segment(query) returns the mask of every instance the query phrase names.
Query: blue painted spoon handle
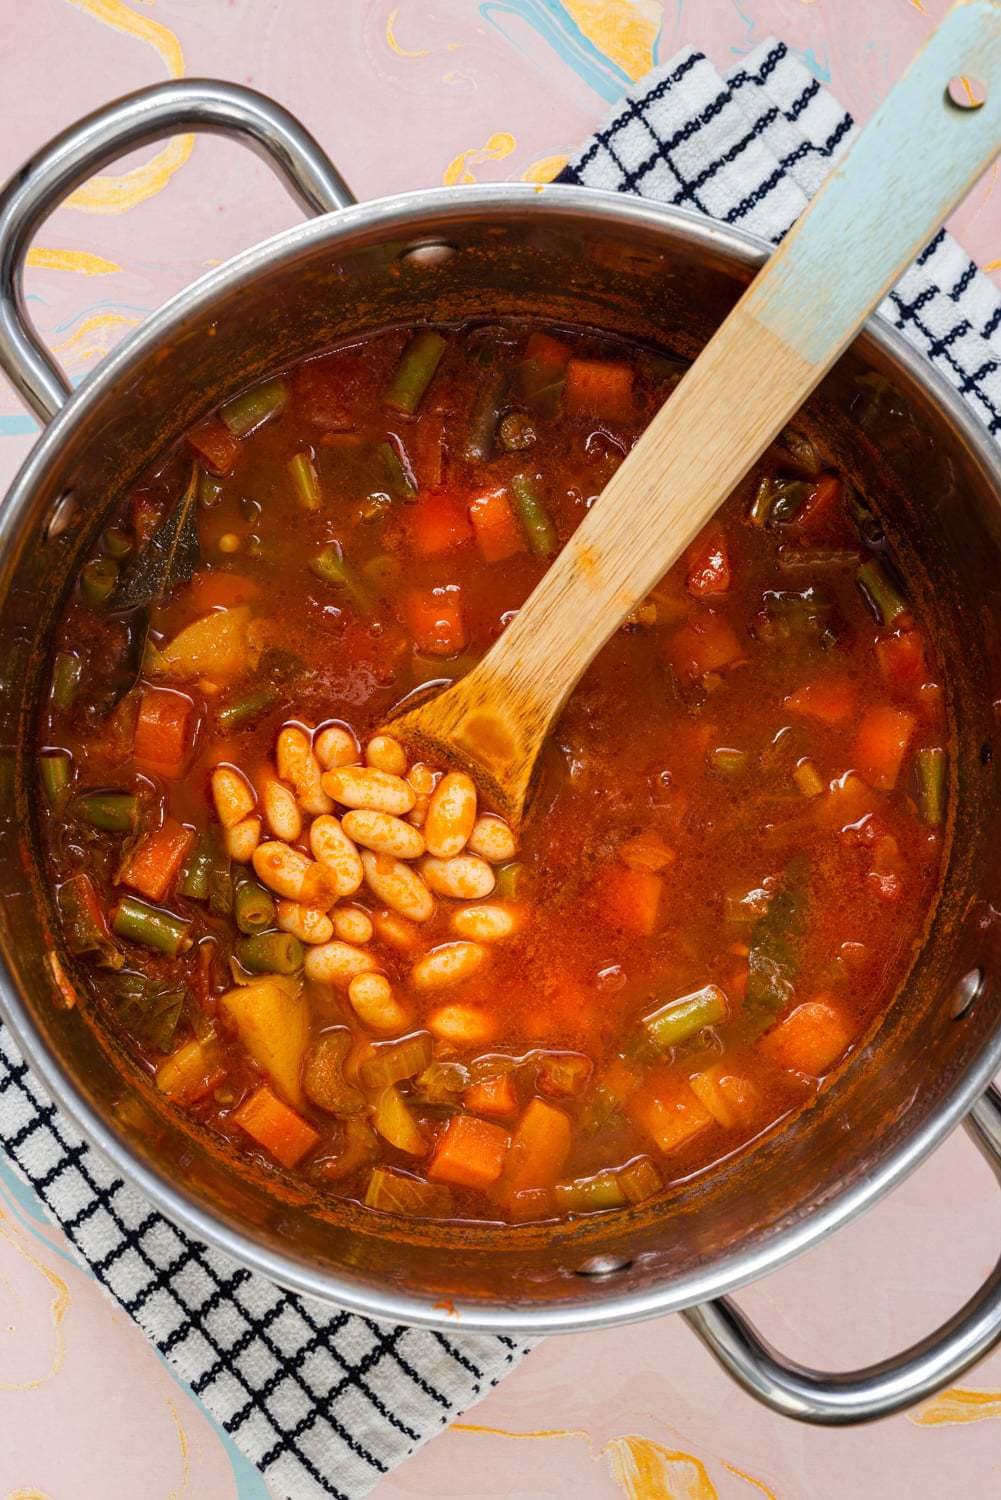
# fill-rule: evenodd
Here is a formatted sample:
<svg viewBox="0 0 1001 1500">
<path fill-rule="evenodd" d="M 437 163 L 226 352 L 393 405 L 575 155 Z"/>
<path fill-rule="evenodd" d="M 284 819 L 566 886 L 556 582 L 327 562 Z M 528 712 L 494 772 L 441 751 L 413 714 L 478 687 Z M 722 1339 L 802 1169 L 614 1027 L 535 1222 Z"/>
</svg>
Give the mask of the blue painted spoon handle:
<svg viewBox="0 0 1001 1500">
<path fill-rule="evenodd" d="M 1001 5 L 994 0 L 965 0 L 950 12 L 657 415 L 519 613 L 477 668 L 443 694 L 397 721 L 394 731 L 464 762 L 511 817 L 519 817 L 534 761 L 552 721 L 597 651 L 678 557 L 804 401 L 886 292 L 1001 148 Z M 955 75 L 970 75 L 986 85 L 986 101 L 977 109 L 958 108 L 946 94 Z"/>
</svg>

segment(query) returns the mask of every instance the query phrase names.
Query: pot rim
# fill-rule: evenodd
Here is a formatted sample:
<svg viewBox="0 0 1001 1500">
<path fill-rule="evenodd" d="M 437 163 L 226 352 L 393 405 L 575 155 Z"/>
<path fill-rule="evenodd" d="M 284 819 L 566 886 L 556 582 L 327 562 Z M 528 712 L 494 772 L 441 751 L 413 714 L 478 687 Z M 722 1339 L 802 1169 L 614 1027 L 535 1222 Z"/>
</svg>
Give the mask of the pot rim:
<svg viewBox="0 0 1001 1500">
<path fill-rule="evenodd" d="M 456 1302 L 448 1312 L 433 1297 L 371 1288 L 267 1248 L 218 1219 L 213 1210 L 156 1169 L 139 1162 L 103 1116 L 91 1108 L 58 1058 L 49 1050 L 18 995 L 5 962 L 0 962 L 0 1014 L 35 1075 L 76 1126 L 156 1208 L 192 1235 L 284 1287 L 375 1319 L 450 1330 L 532 1335 L 603 1328 L 678 1311 L 736 1289 L 777 1268 L 858 1215 L 902 1181 L 958 1125 L 1001 1067 L 1001 1028 L 952 1085 L 938 1111 L 870 1173 L 791 1226 L 777 1228 L 752 1249 L 733 1253 L 664 1287 L 603 1296 L 601 1302 L 566 1300 L 524 1308 L 484 1301 Z M 54 454 L 107 393 L 185 320 L 209 307 L 216 295 L 254 281 L 287 256 L 323 241 L 335 245 L 360 229 L 399 232 L 421 223 L 419 244 L 445 232 L 450 221 L 503 216 L 512 206 L 558 219 L 585 217 L 669 233 L 695 249 L 715 252 L 752 270 L 766 258 L 772 247 L 757 236 L 687 210 L 629 195 L 554 184 L 500 183 L 460 189 L 423 189 L 364 202 L 283 230 L 206 273 L 160 306 L 84 379 L 41 433 L 0 504 L 0 548 L 10 540 L 23 506 Z M 948 418 L 1001 495 L 1001 455 L 981 423 L 947 380 L 879 314 L 872 316 L 861 333 L 923 390 Z M 615 1271 L 600 1276 L 607 1287 Z"/>
</svg>

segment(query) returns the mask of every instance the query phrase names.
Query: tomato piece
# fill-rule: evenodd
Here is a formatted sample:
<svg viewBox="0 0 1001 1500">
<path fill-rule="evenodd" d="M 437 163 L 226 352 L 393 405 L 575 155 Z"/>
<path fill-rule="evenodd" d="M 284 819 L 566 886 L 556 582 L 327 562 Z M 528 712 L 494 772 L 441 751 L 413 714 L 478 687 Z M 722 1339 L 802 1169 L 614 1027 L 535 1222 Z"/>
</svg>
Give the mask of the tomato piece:
<svg viewBox="0 0 1001 1500">
<path fill-rule="evenodd" d="M 218 416 L 213 416 L 198 425 L 186 434 L 186 441 L 206 468 L 215 475 L 226 475 L 234 468 L 240 449 L 240 442 L 229 430 Z"/>
<path fill-rule="evenodd" d="M 671 663 L 680 673 L 694 680 L 710 672 L 720 671 L 745 660 L 746 654 L 736 634 L 723 615 L 712 609 L 707 608 L 692 615 L 687 623 L 677 632 L 669 643 L 668 654 Z"/>
<path fill-rule="evenodd" d="M 857 768 L 866 781 L 879 790 L 891 790 L 895 785 L 917 726 L 917 718 L 913 713 L 888 705 L 869 709 L 860 723 L 855 742 L 854 755 Z"/>
<path fill-rule="evenodd" d="M 836 475 L 824 474 L 818 478 L 798 512 L 789 524 L 789 531 L 805 543 L 838 541 L 848 536 L 849 530 L 842 503 L 842 482 Z"/>
<path fill-rule="evenodd" d="M 194 705 L 187 695 L 172 689 L 148 686 L 143 693 L 136 721 L 133 748 L 135 759 L 146 768 L 170 780 L 180 775 L 190 747 Z"/>
<path fill-rule="evenodd" d="M 421 497 L 407 509 L 411 547 L 417 557 L 429 558 L 465 545 L 473 539 L 473 530 L 466 504 L 459 498 L 445 492 L 435 492 Z"/>
<path fill-rule="evenodd" d="M 729 590 L 731 582 L 731 566 L 723 528 L 717 524 L 712 524 L 704 530 L 688 553 L 687 562 L 688 571 L 686 585 L 689 593 L 696 597 L 725 593 Z"/>
<path fill-rule="evenodd" d="M 403 604 L 404 620 L 418 650 L 432 655 L 451 656 L 463 650 L 466 644 L 466 633 L 457 589 L 453 585 L 425 590 L 413 590 L 404 597 Z"/>
<path fill-rule="evenodd" d="M 904 694 L 913 694 L 929 680 L 929 670 L 927 664 L 923 639 L 919 631 L 912 629 L 904 629 L 878 639 L 875 646 L 876 654 L 881 673 L 890 687 Z"/>
<path fill-rule="evenodd" d="M 571 358 L 567 363 L 564 399 L 568 412 L 618 419 L 627 419 L 633 416 L 633 367 L 627 363 L 603 360 Z"/>
<path fill-rule="evenodd" d="M 811 718 L 823 724 L 832 726 L 842 723 L 851 717 L 855 709 L 856 691 L 854 683 L 848 677 L 830 677 L 806 684 L 784 699 L 783 706 L 791 712 L 801 717 Z"/>
<path fill-rule="evenodd" d="M 664 885 L 664 877 L 653 871 L 617 863 L 606 868 L 599 887 L 599 911 L 605 921 L 628 932 L 643 936 L 652 935 L 658 929 Z"/>
<path fill-rule="evenodd" d="M 527 549 L 524 533 L 504 488 L 498 488 L 475 496 L 469 505 L 469 513 L 480 552 L 486 562 L 498 562 Z"/>
</svg>

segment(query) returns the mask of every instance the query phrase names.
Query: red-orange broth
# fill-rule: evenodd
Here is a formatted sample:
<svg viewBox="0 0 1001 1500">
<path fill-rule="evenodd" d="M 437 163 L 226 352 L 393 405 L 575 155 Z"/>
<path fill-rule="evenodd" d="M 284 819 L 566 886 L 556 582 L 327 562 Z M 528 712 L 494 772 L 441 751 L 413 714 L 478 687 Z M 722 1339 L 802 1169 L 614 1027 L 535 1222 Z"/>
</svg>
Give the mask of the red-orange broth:
<svg viewBox="0 0 1001 1500">
<path fill-rule="evenodd" d="M 107 1025 L 124 1034 L 168 1101 L 254 1156 L 374 1208 L 419 1216 L 522 1221 L 627 1207 L 717 1163 L 808 1103 L 886 1005 L 905 971 L 937 883 L 948 778 L 940 667 L 870 511 L 803 433 L 791 430 L 591 666 L 555 731 L 516 851 L 497 819 L 469 837 L 468 789 L 438 791 L 446 767 L 413 766 L 392 743 L 370 749 L 382 791 L 344 804 L 372 733 L 415 688 L 460 677 L 498 636 L 678 379 L 682 365 L 585 331 L 512 324 L 384 332 L 340 347 L 240 396 L 194 430 L 131 497 L 66 604 L 39 749 L 46 836 L 66 942 Z M 388 786 L 389 824 L 369 816 Z M 324 860 L 337 839 L 349 873 Z"/>
</svg>

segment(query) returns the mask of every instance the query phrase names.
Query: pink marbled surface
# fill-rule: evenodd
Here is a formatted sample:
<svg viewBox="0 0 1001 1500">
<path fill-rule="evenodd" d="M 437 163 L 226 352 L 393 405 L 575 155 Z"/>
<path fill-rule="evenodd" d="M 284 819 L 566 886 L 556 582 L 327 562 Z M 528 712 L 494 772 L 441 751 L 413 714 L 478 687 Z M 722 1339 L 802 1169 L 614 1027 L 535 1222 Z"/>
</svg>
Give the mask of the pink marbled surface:
<svg viewBox="0 0 1001 1500">
<path fill-rule="evenodd" d="M 545 158 L 565 155 L 604 115 L 620 66 L 633 74 L 692 40 L 724 68 L 771 32 L 783 36 L 861 119 L 870 112 L 946 5 L 944 0 L 728 0 L 484 0 L 101 0 L 7 0 L 0 8 L 2 75 L 0 171 L 4 176 L 54 131 L 112 96 L 172 73 L 213 74 L 255 84 L 293 107 L 331 152 L 361 198 L 473 174 L 480 179 L 521 176 Z M 478 1407 L 377 1486 L 377 1500 L 550 1496 L 721 1499 L 769 1492 L 785 1500 L 906 1495 L 919 1500 L 996 1494 L 1001 1484 L 1001 1356 L 987 1360 L 963 1382 L 983 1399 L 954 1398 L 860 1431 L 826 1433 L 774 1419 L 732 1388 L 678 1318 L 547 1342 Z M 263 1500 L 268 1491 L 231 1454 L 196 1402 L 176 1383 L 136 1329 L 64 1255 L 60 1233 L 41 1226 L 9 1184 L 0 1179 L 0 1500 L 132 1500 L 151 1497 Z M 123 166 L 141 173 L 56 213 L 43 230 L 27 286 L 38 325 L 76 379 L 142 317 L 210 264 L 293 221 L 288 201 L 261 164 L 233 144 L 203 139 L 177 167 L 150 152 Z M 864 1219 L 740 1298 L 788 1353 L 836 1367 L 878 1357 L 922 1334 L 957 1305 L 989 1268 L 997 1248 L 1001 1206 L 973 1147 L 961 1135 Z M 953 227 L 973 256 L 1001 272 L 1001 215 L 991 173 L 956 214 Z M 0 478 L 8 479 L 33 439 L 12 392 L 0 383 Z M 572 17 L 589 29 L 595 50 L 585 63 L 572 44 Z M 545 10 L 560 22 L 548 41 L 534 24 Z"/>
</svg>

